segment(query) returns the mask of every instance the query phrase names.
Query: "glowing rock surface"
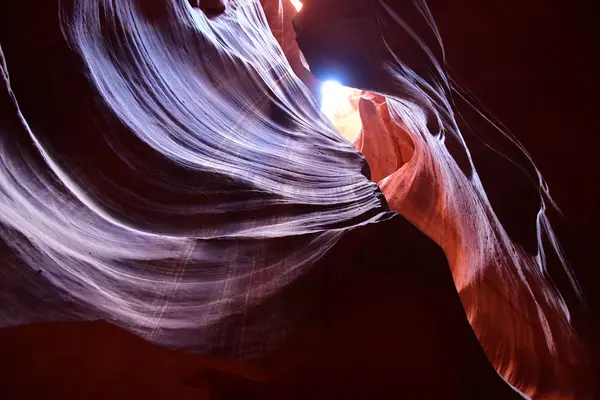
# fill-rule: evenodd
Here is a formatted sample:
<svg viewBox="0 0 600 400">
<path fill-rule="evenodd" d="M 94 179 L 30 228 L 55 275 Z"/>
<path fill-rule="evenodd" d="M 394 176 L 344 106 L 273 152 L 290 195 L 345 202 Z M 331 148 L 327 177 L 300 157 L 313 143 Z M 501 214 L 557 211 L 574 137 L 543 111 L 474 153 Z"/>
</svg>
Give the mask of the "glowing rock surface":
<svg viewBox="0 0 600 400">
<path fill-rule="evenodd" d="M 315 99 L 319 83 L 304 67 L 291 25 L 294 9 L 290 2 L 240 0 L 225 2 L 225 13 L 211 18 L 185 1 L 141 1 L 75 0 L 41 3 L 34 11 L 18 5 L 0 17 L 0 37 L 3 84 L 0 147 L 0 218 L 6 263 L 0 270 L 2 301 L 0 324 L 5 327 L 41 322 L 103 319 L 156 344 L 219 357 L 224 363 L 201 359 L 195 363 L 245 381 L 242 387 L 262 398 L 279 398 L 297 389 L 289 381 L 302 381 L 306 396 L 321 386 L 308 372 L 329 365 L 333 375 L 347 380 L 364 356 L 379 366 L 371 388 L 401 374 L 407 393 L 426 383 L 462 398 L 521 398 L 487 366 L 479 342 L 498 373 L 525 393 L 549 400 L 574 394 L 578 346 L 563 299 L 546 277 L 544 253 L 528 254 L 507 235 L 489 203 L 473 164 L 465 174 L 444 144 L 453 139 L 468 154 L 447 96 L 452 88 L 437 60 L 421 57 L 439 69 L 435 86 L 398 67 L 391 75 L 397 84 L 381 95 L 379 86 L 353 92 L 344 112 L 329 114 L 346 139 L 332 125 Z M 257 362 L 293 346 L 300 336 L 304 342 L 284 363 L 303 367 L 268 369 Z M 385 355 L 359 345 L 365 337 L 388 329 Z M 542 204 L 537 227 L 555 244 Z M 403 32 L 394 10 L 382 9 L 388 13 L 390 31 Z M 319 346 L 313 340 L 330 346 L 304 365 L 302 357 Z M 35 34 L 12 22 L 26 19 L 37 26 Z M 334 362 L 348 352 L 355 354 L 346 368 Z M 465 373 L 481 386 L 457 383 Z M 347 392 L 356 394 L 360 384 L 349 379 Z M 355 318 L 360 314 L 377 316 L 366 323 Z M 274 382 L 267 389 L 255 382 Z M 400 314 L 405 326 L 394 324 Z M 331 343 L 346 334 L 346 342 Z M 50 76 L 38 73 L 41 64 Z M 443 248 L 445 256 L 426 236 Z"/>
</svg>

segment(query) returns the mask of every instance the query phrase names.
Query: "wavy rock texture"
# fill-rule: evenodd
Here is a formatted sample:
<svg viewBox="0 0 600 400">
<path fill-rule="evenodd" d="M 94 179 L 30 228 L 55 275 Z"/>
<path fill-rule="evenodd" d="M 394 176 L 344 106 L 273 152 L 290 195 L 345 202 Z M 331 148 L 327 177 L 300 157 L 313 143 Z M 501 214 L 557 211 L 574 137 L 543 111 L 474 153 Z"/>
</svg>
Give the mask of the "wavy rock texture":
<svg viewBox="0 0 600 400">
<path fill-rule="evenodd" d="M 298 40 L 318 76 L 341 70 L 351 84 L 366 90 L 358 106 L 364 129 L 353 147 L 318 110 L 316 79 L 303 68 L 291 23 L 295 12 L 288 2 L 242 0 L 223 2 L 71 0 L 8 5 L 0 18 L 2 70 L 0 157 L 0 217 L 5 261 L 0 272 L 0 289 L 2 338 L 7 380 L 3 391 L 21 398 L 42 393 L 59 398 L 104 397 L 129 393 L 127 397 L 186 398 L 295 398 L 388 396 L 391 390 L 410 398 L 586 398 L 589 394 L 581 345 L 573 331 L 566 302 L 547 275 L 542 238 L 561 254 L 543 210 L 549 199 L 540 174 L 538 184 L 544 194 L 532 246 L 514 239 L 491 205 L 457 121 L 451 99 L 458 87 L 446 74 L 436 30 L 423 3 L 373 2 L 365 14 L 366 1 L 342 10 L 338 1 L 306 2 L 297 29 L 323 38 L 322 42 Z M 88 362 L 76 384 L 66 379 L 66 372 Z M 378 25 L 380 44 L 362 52 Z M 321 62 L 326 51 L 342 56 L 330 64 Z M 414 50 L 405 58 L 394 50 L 401 45 Z M 350 61 L 358 50 L 363 61 L 338 65 L 339 60 Z M 408 25 L 418 30 L 420 41 L 406 34 Z M 522 391 L 521 395 L 497 375 L 487 359 L 506 380 Z M 100 323 L 75 322 L 103 319 L 125 331 Z M 55 344 L 74 342 L 70 350 Z M 40 365 L 32 375 L 28 362 Z"/>
</svg>

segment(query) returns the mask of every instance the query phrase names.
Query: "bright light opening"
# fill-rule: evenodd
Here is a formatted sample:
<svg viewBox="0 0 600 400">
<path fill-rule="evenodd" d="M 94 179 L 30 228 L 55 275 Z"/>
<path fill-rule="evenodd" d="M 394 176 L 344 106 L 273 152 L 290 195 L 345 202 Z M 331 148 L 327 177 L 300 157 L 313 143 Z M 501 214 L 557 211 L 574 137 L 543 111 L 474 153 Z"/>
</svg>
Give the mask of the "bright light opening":
<svg viewBox="0 0 600 400">
<path fill-rule="evenodd" d="M 360 99 L 361 91 L 353 88 L 346 87 L 337 82 L 332 80 L 323 82 L 321 90 L 321 111 L 327 116 L 342 135 L 352 143 L 358 136 L 362 127 L 360 116 L 358 109 L 358 103 Z"/>
<path fill-rule="evenodd" d="M 345 104 L 345 98 L 348 93 L 345 87 L 339 83 L 332 80 L 324 81 L 321 89 L 322 93 L 322 101 L 321 110 L 325 113 L 332 113 Z"/>
<path fill-rule="evenodd" d="M 295 7 L 298 12 L 302 9 L 303 5 L 299 0 L 291 0 L 292 5 Z"/>
</svg>

